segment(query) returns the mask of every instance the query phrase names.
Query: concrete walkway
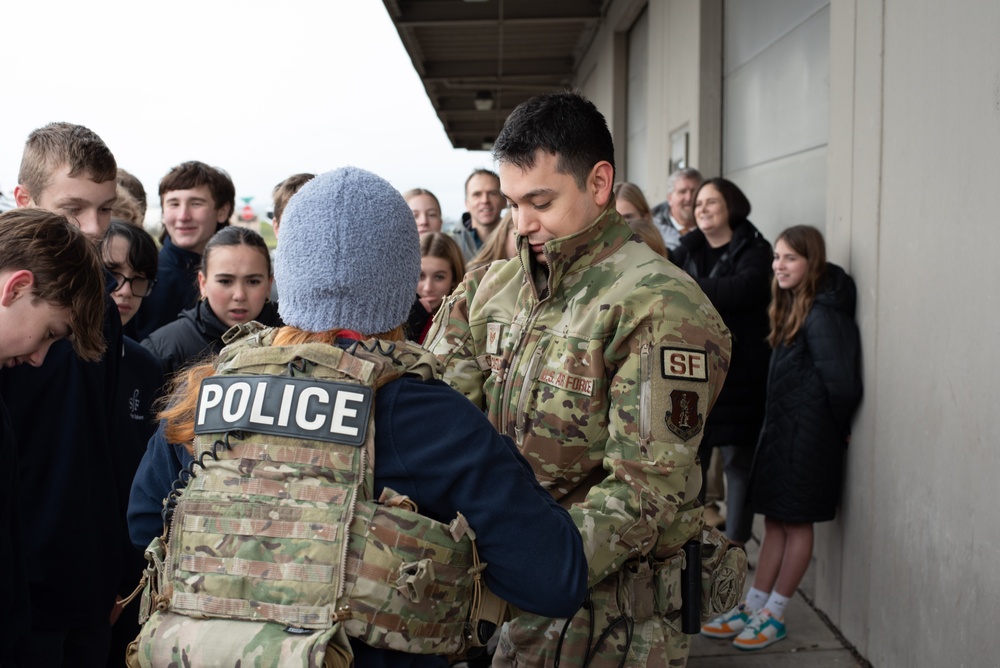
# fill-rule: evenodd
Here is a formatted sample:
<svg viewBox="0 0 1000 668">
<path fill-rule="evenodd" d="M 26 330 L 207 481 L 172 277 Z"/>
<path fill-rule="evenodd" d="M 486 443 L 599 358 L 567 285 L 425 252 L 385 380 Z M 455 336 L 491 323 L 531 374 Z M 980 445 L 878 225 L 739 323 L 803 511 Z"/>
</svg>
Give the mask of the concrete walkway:
<svg viewBox="0 0 1000 668">
<path fill-rule="evenodd" d="M 809 567 L 799 591 L 790 602 L 785 615 L 787 622 L 787 638 L 765 649 L 747 652 L 733 648 L 730 640 L 718 640 L 699 635 L 694 638 L 688 664 L 688 668 L 784 668 L 794 666 L 816 668 L 871 668 L 869 663 L 855 659 L 852 653 L 808 602 L 806 596 L 813 597 L 815 577 L 813 567 Z M 748 554 L 751 564 L 756 564 L 759 542 L 755 539 L 748 544 Z M 761 516 L 757 516 L 754 528 L 754 537 L 763 536 L 763 522 Z M 747 589 L 752 582 L 754 571 L 748 574 Z"/>
</svg>

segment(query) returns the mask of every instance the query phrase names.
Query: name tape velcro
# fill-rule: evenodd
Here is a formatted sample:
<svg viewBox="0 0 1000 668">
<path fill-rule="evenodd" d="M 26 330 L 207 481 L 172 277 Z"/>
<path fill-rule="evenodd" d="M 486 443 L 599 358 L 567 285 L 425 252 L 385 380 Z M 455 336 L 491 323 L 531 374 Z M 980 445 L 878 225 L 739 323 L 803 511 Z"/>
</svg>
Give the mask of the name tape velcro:
<svg viewBox="0 0 1000 668">
<path fill-rule="evenodd" d="M 202 381 L 199 393 L 194 432 L 200 434 L 239 430 L 291 437 L 296 437 L 357 446 L 364 444 L 373 401 L 373 390 L 368 387 L 319 379 L 253 375 L 249 376 L 213 376 Z"/>
</svg>

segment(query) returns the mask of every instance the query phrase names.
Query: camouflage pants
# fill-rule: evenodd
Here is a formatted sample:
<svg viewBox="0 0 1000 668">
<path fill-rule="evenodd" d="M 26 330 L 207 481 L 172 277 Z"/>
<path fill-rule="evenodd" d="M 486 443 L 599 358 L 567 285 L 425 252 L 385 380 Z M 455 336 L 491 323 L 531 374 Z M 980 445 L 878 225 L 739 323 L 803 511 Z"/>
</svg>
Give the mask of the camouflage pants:
<svg viewBox="0 0 1000 668">
<path fill-rule="evenodd" d="M 590 651 L 594 655 L 586 665 L 592 668 L 617 668 L 625 657 L 624 666 L 658 668 L 667 666 L 681 668 L 686 665 L 690 647 L 689 636 L 680 632 L 679 584 L 666 594 L 673 601 L 664 606 L 662 591 L 654 603 L 648 576 L 625 570 L 608 578 L 592 588 L 589 599 L 571 620 L 564 633 L 566 619 L 552 619 L 524 613 L 503 627 L 493 663 L 494 668 L 551 668 L 558 656 L 560 668 L 582 668 Z M 671 583 L 677 581 L 676 575 L 672 573 Z M 668 608 L 667 615 L 659 612 Z"/>
</svg>

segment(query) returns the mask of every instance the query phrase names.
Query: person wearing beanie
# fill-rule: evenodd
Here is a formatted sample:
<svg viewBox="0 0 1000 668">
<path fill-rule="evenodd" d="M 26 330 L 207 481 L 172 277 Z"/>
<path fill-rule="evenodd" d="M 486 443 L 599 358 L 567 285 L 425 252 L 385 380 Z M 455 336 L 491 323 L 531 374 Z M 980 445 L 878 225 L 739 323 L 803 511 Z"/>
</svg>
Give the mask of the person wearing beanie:
<svg viewBox="0 0 1000 668">
<path fill-rule="evenodd" d="M 428 373 L 408 373 L 375 386 L 372 404 L 374 435 L 374 499 L 391 490 L 415 501 L 421 515 L 446 523 L 461 513 L 474 531 L 480 559 L 487 564 L 483 576 L 488 589 L 518 609 L 560 618 L 574 612 L 586 596 L 587 566 L 580 537 L 569 516 L 535 480 L 529 465 L 468 400 Z M 275 260 L 275 275 L 282 288 L 280 311 L 285 327 L 254 331 L 251 337 L 261 347 L 328 346 L 367 359 L 415 352 L 427 368 L 439 369 L 432 356 L 404 341 L 402 334 L 421 270 L 418 237 L 411 212 L 400 194 L 383 178 L 352 166 L 314 177 L 292 198 L 282 218 L 281 241 Z M 134 544 L 144 547 L 164 530 L 160 512 L 180 469 L 191 463 L 199 383 L 218 371 L 211 364 L 191 369 L 180 380 L 134 481 L 129 508 L 129 527 Z M 445 656 L 412 654 L 369 646 L 352 636 L 348 641 L 356 666 L 448 666 Z M 233 360 L 239 340 L 222 351 L 220 365 Z M 347 558 L 347 568 L 359 566 Z"/>
</svg>

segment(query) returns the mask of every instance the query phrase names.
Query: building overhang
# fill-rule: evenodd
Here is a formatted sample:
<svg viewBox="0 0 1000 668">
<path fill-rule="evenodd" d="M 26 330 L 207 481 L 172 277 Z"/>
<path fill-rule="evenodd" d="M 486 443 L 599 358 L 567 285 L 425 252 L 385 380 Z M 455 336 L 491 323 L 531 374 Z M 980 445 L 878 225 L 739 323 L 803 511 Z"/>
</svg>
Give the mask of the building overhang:
<svg viewBox="0 0 1000 668">
<path fill-rule="evenodd" d="M 474 150 L 489 149 L 508 115 L 518 104 L 536 94 L 571 89 L 579 63 L 595 36 L 610 0 L 382 0 L 453 147 Z"/>
</svg>

